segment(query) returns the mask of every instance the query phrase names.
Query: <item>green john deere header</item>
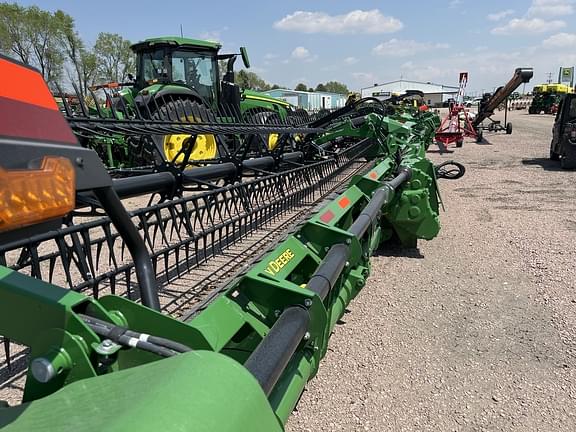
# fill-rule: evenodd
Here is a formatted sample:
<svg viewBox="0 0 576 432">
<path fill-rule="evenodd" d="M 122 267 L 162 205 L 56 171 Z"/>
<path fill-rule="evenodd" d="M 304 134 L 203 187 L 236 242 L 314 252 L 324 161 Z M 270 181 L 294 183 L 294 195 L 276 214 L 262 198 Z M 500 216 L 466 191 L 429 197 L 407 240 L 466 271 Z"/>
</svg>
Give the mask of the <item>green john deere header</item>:
<svg viewBox="0 0 576 432">
<path fill-rule="evenodd" d="M 432 240 L 440 230 L 437 176 L 449 176 L 425 157 L 440 118 L 409 106 L 386 106 L 373 98 L 363 99 L 320 118 L 290 119 L 283 123 L 188 122 L 151 119 L 109 118 L 103 123 L 100 118 L 69 117 L 74 133 L 144 135 L 148 133 L 191 136 L 181 144 L 189 158 L 194 138 L 208 134 L 234 142 L 247 153 L 221 153 L 219 162 L 190 167 L 185 154 L 183 163 L 160 164 L 151 173 L 112 180 L 92 150 L 78 146 L 37 72 L 0 58 L 0 70 L 26 77 L 38 98 L 10 102 L 30 111 L 30 123 L 55 125 L 38 134 L 34 128 L 11 126 L 12 117 L 0 124 L 1 180 L 5 195 L 0 210 L 0 332 L 9 349 L 14 343 L 30 347 L 22 404 L 0 407 L 0 427 L 7 431 L 263 431 L 282 431 L 308 380 L 315 375 L 327 350 L 331 333 L 347 306 L 369 281 L 371 254 L 391 242 L 414 248 L 419 239 Z M 167 282 L 211 256 L 213 249 L 223 249 L 274 217 L 312 197 L 323 200 L 319 206 L 270 249 L 189 313 L 169 314 L 162 286 L 164 264 Z M 161 195 L 160 203 L 128 213 L 119 199 L 153 192 Z M 254 138 L 277 132 L 280 143 L 276 149 L 254 150 Z M 71 214 L 73 208 L 93 208 L 95 220 L 86 221 L 87 213 Z M 344 183 L 336 184 L 345 171 L 355 173 Z M 56 286 L 54 271 L 62 271 L 62 286 Z M 117 294 L 100 295 L 104 288 Z M 11 263 L 17 250 L 22 258 Z M 193 195 L 183 193 L 194 187 Z"/>
</svg>

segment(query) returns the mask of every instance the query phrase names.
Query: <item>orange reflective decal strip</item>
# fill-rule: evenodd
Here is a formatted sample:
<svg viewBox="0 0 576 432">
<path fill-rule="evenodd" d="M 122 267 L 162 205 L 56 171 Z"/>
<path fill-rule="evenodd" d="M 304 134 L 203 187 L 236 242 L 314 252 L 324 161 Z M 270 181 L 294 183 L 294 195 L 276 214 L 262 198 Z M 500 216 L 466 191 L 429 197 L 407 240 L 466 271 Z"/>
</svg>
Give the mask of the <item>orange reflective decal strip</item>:
<svg viewBox="0 0 576 432">
<path fill-rule="evenodd" d="M 342 209 L 346 207 L 350 204 L 350 200 L 348 197 L 344 196 L 338 202 L 339 205 Z"/>
</svg>

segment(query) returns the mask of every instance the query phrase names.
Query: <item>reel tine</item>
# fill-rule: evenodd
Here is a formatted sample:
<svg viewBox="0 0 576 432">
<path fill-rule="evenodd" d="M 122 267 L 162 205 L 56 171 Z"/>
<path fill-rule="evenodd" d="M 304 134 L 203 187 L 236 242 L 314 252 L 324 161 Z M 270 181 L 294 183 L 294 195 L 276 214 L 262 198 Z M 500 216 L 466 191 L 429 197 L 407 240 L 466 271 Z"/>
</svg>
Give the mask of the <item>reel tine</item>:
<svg viewBox="0 0 576 432">
<path fill-rule="evenodd" d="M 6 363 L 8 370 L 12 370 L 12 362 L 10 345 L 11 343 L 10 338 L 9 340 L 6 336 L 2 337 L 3 341 L 5 355 Z"/>
</svg>

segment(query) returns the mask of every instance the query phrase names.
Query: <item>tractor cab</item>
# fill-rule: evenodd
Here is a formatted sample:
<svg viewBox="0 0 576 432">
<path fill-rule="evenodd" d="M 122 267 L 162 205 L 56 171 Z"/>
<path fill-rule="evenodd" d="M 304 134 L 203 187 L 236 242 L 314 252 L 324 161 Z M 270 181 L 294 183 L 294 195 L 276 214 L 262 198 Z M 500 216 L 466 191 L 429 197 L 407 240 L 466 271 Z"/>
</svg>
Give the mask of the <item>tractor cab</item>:
<svg viewBox="0 0 576 432">
<path fill-rule="evenodd" d="M 243 64 L 248 69 L 250 66 L 246 49 L 242 46 L 239 53 L 219 54 L 221 45 L 216 42 L 198 40 L 179 37 L 162 37 L 147 39 L 131 46 L 136 55 L 137 75 L 131 87 L 120 91 L 114 109 L 134 107 L 136 111 L 151 118 L 172 121 L 195 122 L 244 121 L 263 124 L 274 122 L 287 117 L 291 105 L 260 93 L 240 90 L 239 86 L 235 83 L 234 64 L 238 56 L 242 57 Z M 161 161 L 183 161 L 184 144 L 191 138 L 187 133 L 153 137 Z M 189 160 L 205 160 L 217 158 L 218 153 L 218 144 L 214 135 L 197 135 Z M 267 134 L 267 145 L 269 150 L 274 149 L 278 141 L 278 134 Z M 221 73 L 220 65 L 224 63 L 226 70 Z"/>
<path fill-rule="evenodd" d="M 237 56 L 241 54 L 245 67 L 250 67 L 246 49 L 242 46 L 240 54 L 219 55 L 220 43 L 177 37 L 165 37 L 148 39 L 135 44 L 131 47 L 137 57 L 137 75 L 135 81 L 134 91 L 137 95 L 158 97 L 168 94 L 178 95 L 192 99 L 216 111 L 223 104 L 234 104 L 238 106 L 240 102 L 240 93 L 238 88 L 234 83 L 233 65 Z M 219 60 L 228 60 L 227 67 L 221 84 L 220 80 Z"/>
</svg>

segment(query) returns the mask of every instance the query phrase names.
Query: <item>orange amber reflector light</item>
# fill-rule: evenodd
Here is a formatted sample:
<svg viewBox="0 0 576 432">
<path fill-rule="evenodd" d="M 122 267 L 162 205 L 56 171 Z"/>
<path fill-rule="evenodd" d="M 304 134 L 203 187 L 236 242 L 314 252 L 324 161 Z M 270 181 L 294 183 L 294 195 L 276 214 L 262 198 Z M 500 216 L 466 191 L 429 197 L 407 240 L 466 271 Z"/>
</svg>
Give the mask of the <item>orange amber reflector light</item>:
<svg viewBox="0 0 576 432">
<path fill-rule="evenodd" d="M 0 232 L 11 230 L 65 215 L 74 209 L 75 201 L 75 171 L 70 161 L 66 158 L 49 156 L 44 158 L 40 170 L 13 170 L 7 171 L 0 167 Z"/>
</svg>

